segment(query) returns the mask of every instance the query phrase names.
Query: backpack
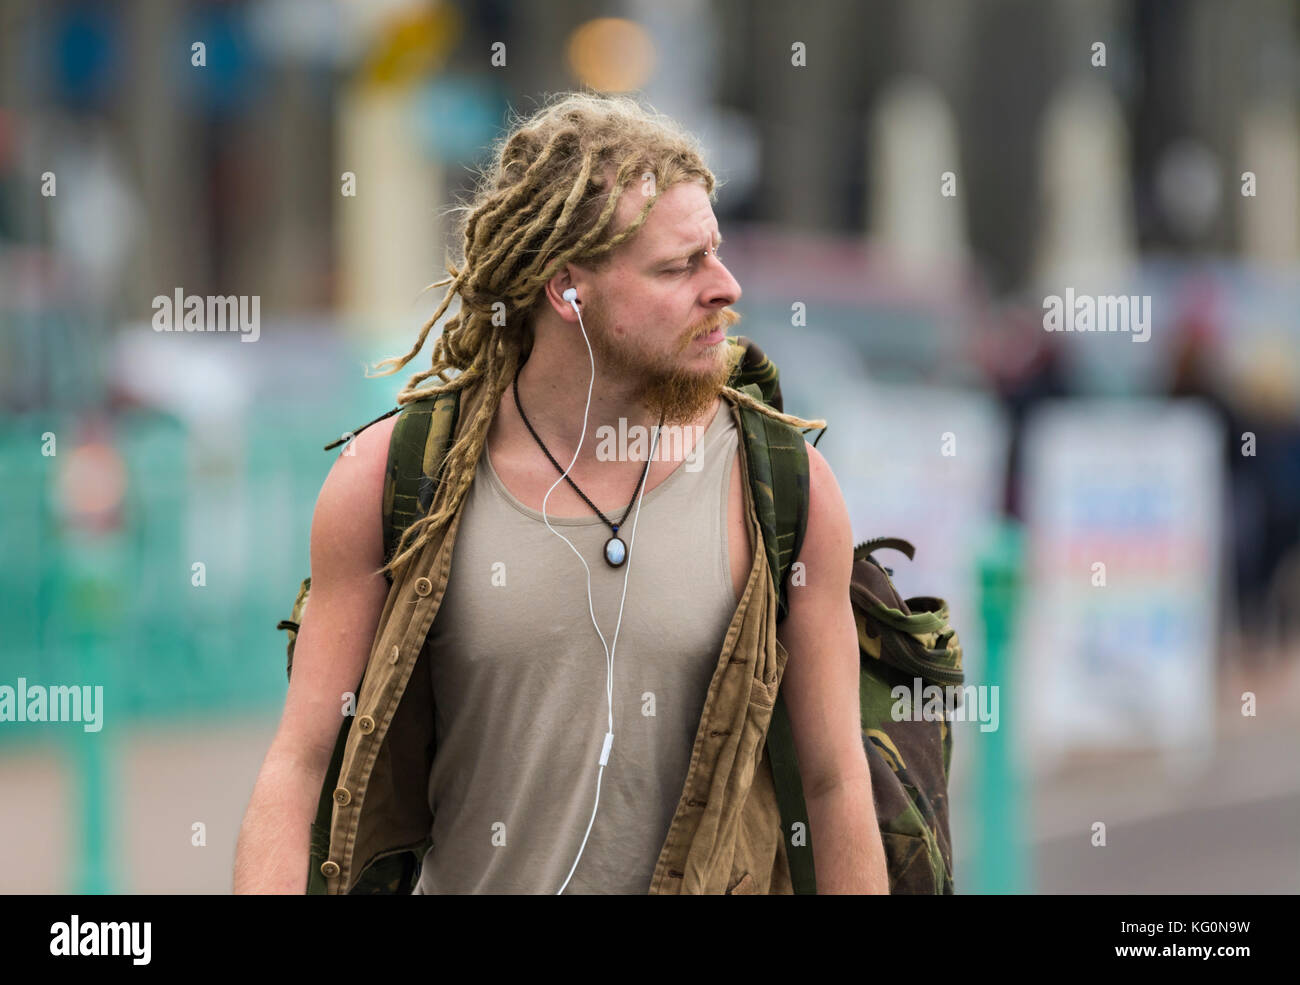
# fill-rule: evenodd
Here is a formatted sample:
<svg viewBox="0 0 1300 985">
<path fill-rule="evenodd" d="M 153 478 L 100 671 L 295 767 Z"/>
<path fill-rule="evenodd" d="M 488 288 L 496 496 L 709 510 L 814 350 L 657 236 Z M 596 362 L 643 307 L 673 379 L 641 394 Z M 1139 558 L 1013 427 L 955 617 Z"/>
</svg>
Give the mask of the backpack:
<svg viewBox="0 0 1300 985">
<path fill-rule="evenodd" d="M 861 728 L 892 894 L 950 894 L 954 893 L 947 793 L 952 749 L 951 702 L 920 720 L 895 721 L 895 688 L 953 687 L 959 695 L 963 679 L 960 642 L 949 623 L 946 601 L 930 596 L 901 599 L 890 579 L 892 572 L 873 557 L 874 550 L 894 549 L 912 559 L 915 549 L 906 539 L 881 537 L 856 545 L 849 593 L 859 638 Z M 808 458 L 804 441 L 790 441 L 791 427 L 743 406 L 740 411 L 750 470 L 751 492 L 763 533 L 763 545 L 778 592 L 778 624 L 787 614 L 787 576 L 804 537 L 809 499 Z M 403 531 L 429 508 L 457 419 L 459 391 L 409 402 L 370 423 L 400 412 L 390 443 L 383 498 L 384 557 L 391 558 Z M 792 884 L 795 894 L 816 893 L 812 840 L 787 707 L 778 690 L 766 743 L 781 817 Z M 351 718 L 344 718 L 324 781 L 311 831 L 307 894 L 324 894 L 327 885 L 318 868 L 328 855 L 332 803 Z M 780 411 L 783 407 L 777 368 L 755 343 L 740 335 L 726 339 L 744 350 L 728 384 Z M 360 878 L 350 894 L 411 893 L 421 860 L 408 852 L 378 859 Z M 294 643 L 310 591 L 311 576 L 302 581 L 289 618 L 277 624 L 288 633 L 287 672 L 291 677 Z M 346 436 L 324 447 L 329 450 L 347 441 Z"/>
</svg>

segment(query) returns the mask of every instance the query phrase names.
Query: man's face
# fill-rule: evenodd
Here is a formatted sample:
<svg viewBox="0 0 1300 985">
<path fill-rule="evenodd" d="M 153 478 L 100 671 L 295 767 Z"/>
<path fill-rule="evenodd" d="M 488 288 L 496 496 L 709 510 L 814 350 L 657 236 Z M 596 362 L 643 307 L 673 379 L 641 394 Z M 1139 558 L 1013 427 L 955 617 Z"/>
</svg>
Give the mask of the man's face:
<svg viewBox="0 0 1300 985">
<path fill-rule="evenodd" d="M 718 327 L 725 332 L 741 318 L 729 307 L 741 297 L 741 288 L 715 254 L 721 238 L 707 193 L 695 181 L 676 185 L 659 196 L 646 221 L 632 240 L 617 248 L 609 264 L 599 272 L 588 274 L 595 289 L 581 291 L 582 316 L 597 364 L 597 372 L 634 383 L 635 397 L 663 416 L 666 425 L 692 423 L 713 403 L 735 364 L 725 340 L 709 343 L 701 339 Z M 636 184 L 625 190 L 618 207 L 618 230 L 632 222 L 646 201 Z"/>
</svg>

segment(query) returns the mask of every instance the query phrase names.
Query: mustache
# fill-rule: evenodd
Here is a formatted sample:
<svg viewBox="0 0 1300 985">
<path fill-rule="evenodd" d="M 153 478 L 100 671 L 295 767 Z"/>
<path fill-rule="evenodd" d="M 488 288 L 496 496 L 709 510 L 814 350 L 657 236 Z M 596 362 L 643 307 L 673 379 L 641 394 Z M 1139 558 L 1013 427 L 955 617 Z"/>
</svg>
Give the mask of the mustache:
<svg viewBox="0 0 1300 985">
<path fill-rule="evenodd" d="M 732 309 L 727 308 L 722 310 L 717 316 L 709 319 L 702 328 L 697 330 L 690 336 L 691 340 L 707 336 L 720 327 L 726 330 L 740 321 L 742 317 Z"/>
</svg>

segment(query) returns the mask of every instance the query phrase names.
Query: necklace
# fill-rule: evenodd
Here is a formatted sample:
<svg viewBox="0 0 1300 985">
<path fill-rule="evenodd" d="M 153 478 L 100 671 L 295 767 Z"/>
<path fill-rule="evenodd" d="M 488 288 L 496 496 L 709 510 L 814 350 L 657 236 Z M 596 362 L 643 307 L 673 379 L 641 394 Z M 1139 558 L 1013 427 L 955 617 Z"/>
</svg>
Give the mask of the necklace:
<svg viewBox="0 0 1300 985">
<path fill-rule="evenodd" d="M 547 456 L 570 485 L 611 529 L 613 534 L 604 544 L 604 555 L 609 566 L 617 568 L 623 564 L 627 556 L 627 547 L 618 535 L 619 528 L 626 519 L 636 498 L 635 493 L 618 524 L 612 523 L 581 490 L 554 458 L 534 430 L 523 411 L 518 394 L 518 378 L 519 374 L 517 370 L 513 383 L 514 399 L 521 418 L 532 435 Z M 637 483 L 637 488 L 641 487 L 649 468 L 651 456 L 648 456 L 641 480 Z M 662 429 L 663 415 L 658 426 Z"/>
</svg>

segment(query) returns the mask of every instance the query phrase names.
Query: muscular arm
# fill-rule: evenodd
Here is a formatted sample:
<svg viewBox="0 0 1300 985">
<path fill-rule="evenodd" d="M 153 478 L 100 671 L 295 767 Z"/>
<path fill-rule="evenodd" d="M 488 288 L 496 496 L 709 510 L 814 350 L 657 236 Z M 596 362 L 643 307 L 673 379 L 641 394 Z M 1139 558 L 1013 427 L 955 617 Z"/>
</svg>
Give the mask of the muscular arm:
<svg viewBox="0 0 1300 985">
<path fill-rule="evenodd" d="M 343 693 L 356 690 L 363 673 L 389 587 L 383 575 L 374 573 L 383 563 L 381 505 L 388 444 L 395 417 L 364 430 L 336 459 L 322 487 L 313 514 L 310 542 L 312 584 L 295 644 L 292 676 L 280 724 L 257 778 L 241 829 L 235 857 L 234 893 L 302 893 L 306 888 L 310 827 L 341 722 Z"/>
</svg>

